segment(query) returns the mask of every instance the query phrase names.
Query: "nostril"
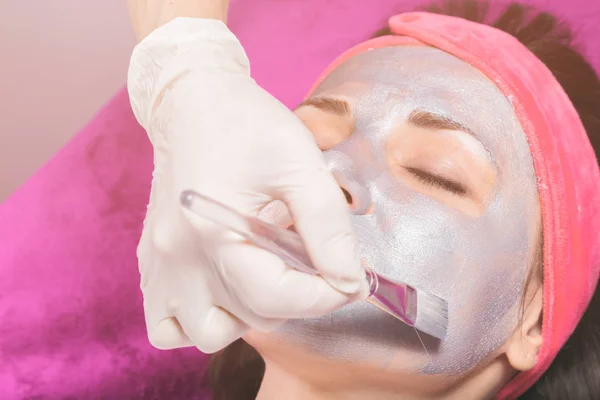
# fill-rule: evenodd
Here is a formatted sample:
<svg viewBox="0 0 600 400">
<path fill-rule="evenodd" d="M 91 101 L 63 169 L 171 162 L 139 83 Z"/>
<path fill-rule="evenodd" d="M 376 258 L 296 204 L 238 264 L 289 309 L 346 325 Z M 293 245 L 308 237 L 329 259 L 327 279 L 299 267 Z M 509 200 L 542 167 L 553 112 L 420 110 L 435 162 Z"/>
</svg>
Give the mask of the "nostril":
<svg viewBox="0 0 600 400">
<path fill-rule="evenodd" d="M 291 231 L 297 233 L 297 231 L 294 224 L 291 225 L 286 229 Z"/>
<path fill-rule="evenodd" d="M 341 189 L 343 193 L 348 204 L 351 205 L 353 204 L 353 200 L 352 196 L 349 191 L 342 187 Z"/>
</svg>

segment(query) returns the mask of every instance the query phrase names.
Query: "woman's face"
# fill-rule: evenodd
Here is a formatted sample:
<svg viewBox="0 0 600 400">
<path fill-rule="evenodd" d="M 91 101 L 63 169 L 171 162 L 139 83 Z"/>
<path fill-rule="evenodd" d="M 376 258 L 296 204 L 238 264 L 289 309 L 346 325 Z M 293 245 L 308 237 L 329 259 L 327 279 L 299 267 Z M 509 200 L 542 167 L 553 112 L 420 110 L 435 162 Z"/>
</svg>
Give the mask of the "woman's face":
<svg viewBox="0 0 600 400">
<path fill-rule="evenodd" d="M 353 57 L 329 74 L 312 96 L 295 111 L 313 133 L 331 170 L 346 194 L 365 263 L 380 274 L 408 284 L 447 300 L 449 309 L 448 337 L 441 341 L 420 333 L 367 303 L 353 304 L 322 318 L 289 321 L 278 331 L 268 335 L 253 333 L 247 339 L 262 351 L 272 343 L 334 363 L 349 363 L 401 373 L 455 376 L 462 376 L 490 356 L 496 355 L 517 326 L 524 282 L 535 251 L 539 228 L 539 209 L 534 168 L 526 139 L 509 101 L 493 83 L 470 65 L 437 49 L 425 47 L 390 47 L 368 51 Z"/>
</svg>

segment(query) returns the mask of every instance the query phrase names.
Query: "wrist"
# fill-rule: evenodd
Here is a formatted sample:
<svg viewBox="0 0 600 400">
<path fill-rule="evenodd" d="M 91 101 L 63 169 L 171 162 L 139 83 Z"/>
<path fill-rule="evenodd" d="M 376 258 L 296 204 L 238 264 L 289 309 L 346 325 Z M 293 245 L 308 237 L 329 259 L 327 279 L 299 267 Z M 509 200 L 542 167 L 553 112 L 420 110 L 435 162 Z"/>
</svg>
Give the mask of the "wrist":
<svg viewBox="0 0 600 400">
<path fill-rule="evenodd" d="M 153 31 L 175 19 L 181 17 L 217 20 L 227 23 L 227 19 L 228 9 L 230 0 L 128 0 L 128 5 L 131 19 L 137 39 L 141 41 Z"/>
<path fill-rule="evenodd" d="M 229 0 L 170 0 L 164 7 L 162 16 L 157 27 L 164 25 L 172 20 L 180 17 L 197 18 L 220 20 L 227 23 L 227 17 L 229 4 Z"/>
<path fill-rule="evenodd" d="M 127 87 L 129 92 L 131 105 L 137 120 L 147 131 L 154 112 L 164 93 L 172 94 L 179 88 L 194 85 L 202 85 L 196 92 L 201 93 L 207 90 L 221 89 L 230 81 L 231 75 L 243 76 L 250 80 L 249 61 L 243 48 L 238 40 L 222 21 L 213 19 L 182 17 L 172 21 L 157 29 L 140 42 L 133 50 L 129 66 Z M 199 75 L 204 79 L 196 79 Z M 180 98 L 185 95 L 177 94 Z"/>
</svg>

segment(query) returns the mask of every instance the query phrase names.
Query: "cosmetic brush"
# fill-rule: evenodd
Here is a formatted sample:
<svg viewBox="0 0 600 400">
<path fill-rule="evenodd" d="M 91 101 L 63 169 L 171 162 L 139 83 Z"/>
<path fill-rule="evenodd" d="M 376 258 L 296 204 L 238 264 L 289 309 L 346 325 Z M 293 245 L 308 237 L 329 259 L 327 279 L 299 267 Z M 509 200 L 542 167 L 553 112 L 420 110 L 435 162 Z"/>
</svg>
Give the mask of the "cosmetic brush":
<svg viewBox="0 0 600 400">
<path fill-rule="evenodd" d="M 180 200 L 182 207 L 199 217 L 217 224 L 241 236 L 251 243 L 278 256 L 290 267 L 302 272 L 314 275 L 319 275 L 318 271 L 314 268 L 300 235 L 293 231 L 263 221 L 256 217 L 244 215 L 233 209 L 213 199 L 193 191 L 183 191 Z M 371 268 L 366 268 L 366 278 L 369 284 L 369 295 L 365 300 L 403 322 L 429 335 L 441 340 L 445 338 L 448 322 L 448 309 L 446 301 L 436 296 L 402 282 L 392 281 L 374 272 Z"/>
</svg>

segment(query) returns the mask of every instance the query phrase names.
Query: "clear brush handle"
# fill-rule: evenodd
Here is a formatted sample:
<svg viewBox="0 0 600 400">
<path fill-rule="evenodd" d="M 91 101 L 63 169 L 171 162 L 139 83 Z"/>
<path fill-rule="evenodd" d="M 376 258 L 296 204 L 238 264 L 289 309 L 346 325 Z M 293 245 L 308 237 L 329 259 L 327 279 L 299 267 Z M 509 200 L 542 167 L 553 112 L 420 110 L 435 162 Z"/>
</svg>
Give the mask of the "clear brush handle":
<svg viewBox="0 0 600 400">
<path fill-rule="evenodd" d="M 254 217 L 244 215 L 229 207 L 213 199 L 193 191 L 184 191 L 181 196 L 180 201 L 184 209 L 199 217 L 210 221 L 240 235 L 249 242 L 279 257 L 289 266 L 299 271 L 313 275 L 320 275 L 312 263 L 301 238 L 296 232 L 271 224 Z M 386 312 L 403 322 L 442 340 L 445 336 L 447 327 L 447 303 L 443 300 L 421 291 L 419 296 L 416 289 L 404 283 L 392 281 L 380 276 L 366 267 L 366 278 L 371 289 L 366 301 Z M 424 302 L 422 306 L 418 306 L 420 302 Z M 418 307 L 423 308 L 421 313 Z M 422 321 L 419 323 L 419 314 Z"/>
<path fill-rule="evenodd" d="M 320 275 L 314 267 L 301 238 L 296 232 L 271 224 L 254 217 L 244 215 L 224 204 L 194 191 L 186 191 L 181 194 L 180 201 L 183 207 L 195 215 L 208 220 L 232 231 L 240 235 L 251 243 L 281 258 L 285 264 L 299 271 L 313 275 Z M 378 276 L 367 268 L 366 273 L 370 288 L 371 295 L 377 291 L 378 285 Z"/>
</svg>

